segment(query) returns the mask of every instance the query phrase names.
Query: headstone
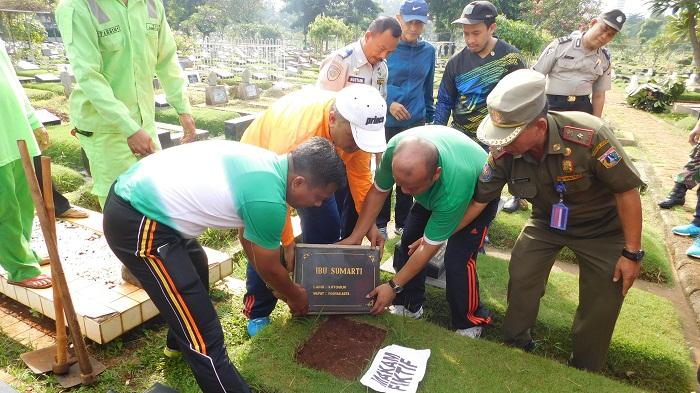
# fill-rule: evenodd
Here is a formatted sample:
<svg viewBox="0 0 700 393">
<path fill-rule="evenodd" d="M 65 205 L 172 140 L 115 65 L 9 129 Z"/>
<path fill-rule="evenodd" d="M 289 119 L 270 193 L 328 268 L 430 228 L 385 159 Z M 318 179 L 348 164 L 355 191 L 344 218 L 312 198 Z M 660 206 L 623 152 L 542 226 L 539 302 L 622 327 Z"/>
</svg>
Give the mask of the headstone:
<svg viewBox="0 0 700 393">
<path fill-rule="evenodd" d="M 367 299 L 366 294 L 373 290 L 379 283 L 379 271 L 380 265 L 379 250 L 365 246 L 351 246 L 308 244 L 297 244 L 295 252 L 294 282 L 299 284 L 305 288 L 308 296 L 309 314 L 352 314 L 369 313 L 373 303 L 373 299 Z"/>
<path fill-rule="evenodd" d="M 40 109 L 35 111 L 35 114 L 37 118 L 43 125 L 47 126 L 60 125 L 62 120 L 53 114 L 45 109 Z"/>
<path fill-rule="evenodd" d="M 165 94 L 159 94 L 155 96 L 155 107 L 158 108 L 162 108 L 171 106 L 167 102 Z"/>
<path fill-rule="evenodd" d="M 66 71 L 62 71 L 60 75 L 60 79 L 63 86 L 64 92 L 65 97 L 69 97 L 72 91 L 72 87 L 73 81 L 70 74 Z"/>
<path fill-rule="evenodd" d="M 39 66 L 33 63 L 26 61 L 22 60 L 17 63 L 17 69 L 25 71 L 35 70 L 39 70 L 40 68 Z"/>
<path fill-rule="evenodd" d="M 207 105 L 220 105 L 228 103 L 228 97 L 226 88 L 227 87 L 219 84 L 218 85 L 219 77 L 215 71 L 211 71 L 207 78 L 208 85 L 205 89 L 205 101 Z"/>
<path fill-rule="evenodd" d="M 277 81 L 271 88 L 266 91 L 266 95 L 278 98 L 282 97 L 292 90 L 294 86 L 290 83 L 283 81 Z"/>
<path fill-rule="evenodd" d="M 253 79 L 258 80 L 267 80 L 269 79 L 269 75 L 264 73 L 253 73 L 252 76 Z"/>
<path fill-rule="evenodd" d="M 41 51 L 42 55 L 45 56 L 51 56 L 53 54 L 51 49 L 49 48 L 42 48 Z"/>
<path fill-rule="evenodd" d="M 155 124 L 160 143 L 163 149 L 179 145 L 184 134 L 182 127 L 179 125 L 167 124 L 169 123 L 156 122 Z M 209 138 L 209 131 L 201 129 L 195 129 L 195 141 L 204 140 Z"/>
<path fill-rule="evenodd" d="M 217 73 L 213 71 L 212 71 L 208 74 L 207 78 L 207 82 L 209 86 L 217 86 L 219 83 L 219 77 Z"/>
<path fill-rule="evenodd" d="M 35 78 L 31 77 L 18 76 L 17 78 L 21 84 L 35 82 Z"/>
<path fill-rule="evenodd" d="M 700 90 L 700 75 L 696 73 L 692 73 L 688 78 L 686 81 L 685 86 L 686 84 L 686 89 L 690 91 L 696 91 Z"/>
<path fill-rule="evenodd" d="M 258 114 L 251 114 L 249 115 L 241 116 L 237 118 L 228 120 L 224 122 L 224 135 L 227 140 L 240 141 L 243 134 L 247 128 L 258 116 Z"/>
<path fill-rule="evenodd" d="M 246 68 L 243 72 L 241 76 L 241 83 L 245 84 L 249 84 L 251 80 L 251 76 L 250 71 Z"/>
<path fill-rule="evenodd" d="M 35 80 L 40 83 L 56 83 L 61 82 L 61 79 L 57 76 L 53 74 L 48 73 L 46 74 L 39 74 L 35 75 Z"/>
<path fill-rule="evenodd" d="M 223 69 L 218 68 L 213 70 L 218 76 L 219 78 L 224 79 L 228 79 L 234 77 L 234 73 L 224 69 Z"/>
<path fill-rule="evenodd" d="M 200 77 L 198 72 L 194 71 L 188 71 L 186 72 L 185 73 L 185 77 L 188 84 L 189 85 L 190 84 L 199 83 L 200 81 Z"/>
<path fill-rule="evenodd" d="M 187 69 L 192 68 L 194 67 L 194 63 L 190 58 L 186 57 L 180 57 L 178 59 L 180 66 L 183 70 Z"/>
<path fill-rule="evenodd" d="M 237 98 L 244 100 L 255 99 L 259 97 L 260 93 L 257 86 L 253 84 L 240 83 L 237 88 L 236 94 Z"/>
</svg>

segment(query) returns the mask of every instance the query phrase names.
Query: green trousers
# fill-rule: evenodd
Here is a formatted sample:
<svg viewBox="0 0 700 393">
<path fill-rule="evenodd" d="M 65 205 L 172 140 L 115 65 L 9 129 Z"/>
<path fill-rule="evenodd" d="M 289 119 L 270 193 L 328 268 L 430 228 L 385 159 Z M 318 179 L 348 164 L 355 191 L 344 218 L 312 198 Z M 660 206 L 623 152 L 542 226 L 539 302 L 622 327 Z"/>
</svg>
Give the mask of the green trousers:
<svg viewBox="0 0 700 393">
<path fill-rule="evenodd" d="M 584 239 L 548 229 L 545 224 L 529 221 L 522 230 L 513 248 L 509 267 L 508 306 L 503 325 L 504 340 L 508 344 L 522 348 L 532 340 L 530 329 L 534 326 L 538 313 L 540 300 L 544 293 L 549 274 L 556 257 L 563 246 L 567 246 L 576 254 L 579 266 L 579 303 L 573 323 L 573 348 L 570 364 L 575 367 L 592 371 L 598 371 L 604 367 L 609 346 L 616 321 L 624 299 L 621 293 L 622 280 L 612 282 L 614 270 L 624 244 L 624 239 L 622 233 L 602 238 L 590 238 Z"/>
<path fill-rule="evenodd" d="M 34 208 L 29 187 L 23 169 L 21 160 L 16 160 L 0 167 L 0 217 L 0 265 L 8 274 L 8 279 L 12 281 L 19 281 L 37 276 L 42 273 L 38 264 L 39 259 L 35 252 L 30 248 L 30 243 L 34 213 Z"/>
</svg>

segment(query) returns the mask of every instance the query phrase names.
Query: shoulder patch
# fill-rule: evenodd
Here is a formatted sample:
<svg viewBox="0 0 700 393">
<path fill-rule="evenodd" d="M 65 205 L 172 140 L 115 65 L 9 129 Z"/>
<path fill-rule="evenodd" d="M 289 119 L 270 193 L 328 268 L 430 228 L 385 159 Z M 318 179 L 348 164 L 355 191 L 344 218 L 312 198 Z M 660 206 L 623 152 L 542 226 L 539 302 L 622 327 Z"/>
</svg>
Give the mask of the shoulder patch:
<svg viewBox="0 0 700 393">
<path fill-rule="evenodd" d="M 346 46 L 338 51 L 338 54 L 342 57 L 340 58 L 344 59 L 348 57 L 353 53 L 353 49 L 352 46 Z"/>
<path fill-rule="evenodd" d="M 562 139 L 581 145 L 586 147 L 590 147 L 592 143 L 593 137 L 595 133 L 593 130 L 589 129 L 580 128 L 569 126 L 565 126 L 562 130 Z"/>
<path fill-rule="evenodd" d="M 557 42 L 560 44 L 568 42 L 573 40 L 572 39 L 570 36 L 564 36 L 566 37 L 561 37 L 557 38 Z"/>
<path fill-rule="evenodd" d="M 488 163 L 485 163 L 483 167 L 479 177 L 479 181 L 486 183 L 490 182 L 493 176 L 493 173 L 491 165 L 487 162 Z"/>
</svg>

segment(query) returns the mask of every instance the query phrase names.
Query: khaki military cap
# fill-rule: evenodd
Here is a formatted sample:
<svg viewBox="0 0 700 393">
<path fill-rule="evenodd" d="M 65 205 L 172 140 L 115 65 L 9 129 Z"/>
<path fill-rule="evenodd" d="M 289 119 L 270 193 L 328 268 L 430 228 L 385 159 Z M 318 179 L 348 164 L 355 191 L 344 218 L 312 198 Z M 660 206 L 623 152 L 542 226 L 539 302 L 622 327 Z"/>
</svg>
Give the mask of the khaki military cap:
<svg viewBox="0 0 700 393">
<path fill-rule="evenodd" d="M 489 146 L 498 147 L 509 145 L 520 134 L 527 124 L 536 118 L 544 108 L 546 103 L 545 84 L 545 76 L 538 72 L 530 69 L 520 69 L 507 75 L 499 82 L 488 96 L 487 101 L 488 114 L 480 124 L 477 130 L 477 138 Z"/>
</svg>

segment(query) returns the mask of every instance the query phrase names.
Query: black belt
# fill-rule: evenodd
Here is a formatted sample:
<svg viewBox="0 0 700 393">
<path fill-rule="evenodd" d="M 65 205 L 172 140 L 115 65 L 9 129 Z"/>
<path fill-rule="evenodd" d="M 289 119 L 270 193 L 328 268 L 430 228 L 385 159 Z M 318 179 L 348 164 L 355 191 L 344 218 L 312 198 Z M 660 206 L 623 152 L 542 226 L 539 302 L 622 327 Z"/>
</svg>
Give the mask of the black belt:
<svg viewBox="0 0 700 393">
<path fill-rule="evenodd" d="M 559 100 L 557 101 L 575 102 L 581 100 L 589 100 L 589 95 L 578 95 L 580 96 L 572 95 L 555 95 L 547 94 L 548 99 Z"/>
</svg>

